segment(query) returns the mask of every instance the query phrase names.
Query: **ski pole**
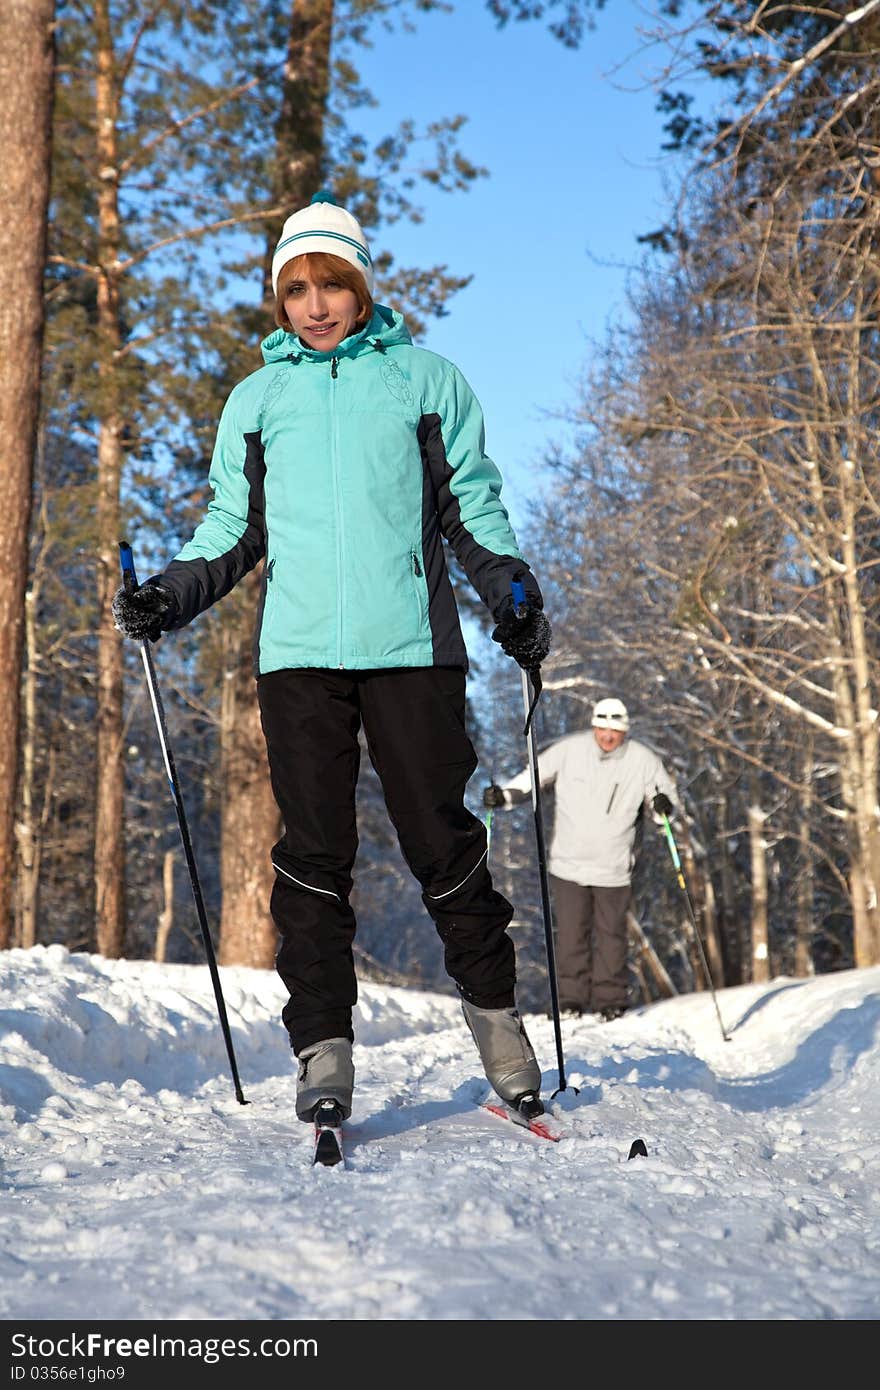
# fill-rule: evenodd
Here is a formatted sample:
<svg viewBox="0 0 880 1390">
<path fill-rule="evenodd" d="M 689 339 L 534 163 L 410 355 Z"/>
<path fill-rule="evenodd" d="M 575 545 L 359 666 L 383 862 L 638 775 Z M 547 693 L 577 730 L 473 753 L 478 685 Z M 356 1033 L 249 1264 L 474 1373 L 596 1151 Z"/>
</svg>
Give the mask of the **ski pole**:
<svg viewBox="0 0 880 1390">
<path fill-rule="evenodd" d="M 547 870 L 536 740 L 532 718 L 540 691 L 540 677 L 537 669 L 533 672 L 521 671 L 522 689 L 526 719 L 525 727 L 531 783 L 531 791 L 538 859 L 547 960 L 559 1077 L 559 1085 L 553 1096 L 568 1089 L 564 1064 L 553 936 L 552 913 Z M 516 616 L 523 619 L 527 613 L 524 585 L 519 581 L 513 580 L 511 585 Z M 530 680 L 535 693 L 533 698 L 530 691 Z"/>
<path fill-rule="evenodd" d="M 149 641 L 145 639 L 140 643 L 148 690 L 155 718 L 164 764 L 176 810 L 182 844 L 190 878 L 195 904 L 233 1079 L 236 1099 L 241 1104 L 247 1104 L 242 1092 L 222 990 L 182 797 L 169 737 L 165 715 L 156 677 Z M 131 547 L 126 541 L 120 541 L 119 546 L 124 588 L 129 592 L 135 592 L 138 586 Z"/>
<path fill-rule="evenodd" d="M 730 1041 L 723 1024 L 712 979 L 691 900 L 685 881 L 679 855 L 668 816 L 664 812 L 662 816 L 663 828 L 665 836 L 676 872 L 678 883 L 684 895 L 691 924 L 698 947 L 703 970 L 711 993 L 723 1039 Z"/>
</svg>

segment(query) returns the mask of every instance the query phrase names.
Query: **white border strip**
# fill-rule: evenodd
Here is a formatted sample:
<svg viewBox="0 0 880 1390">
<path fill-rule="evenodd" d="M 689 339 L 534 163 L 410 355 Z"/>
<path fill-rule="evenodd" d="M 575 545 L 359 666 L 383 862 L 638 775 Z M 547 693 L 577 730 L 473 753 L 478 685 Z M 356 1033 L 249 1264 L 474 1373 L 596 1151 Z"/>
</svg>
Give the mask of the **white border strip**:
<svg viewBox="0 0 880 1390">
<path fill-rule="evenodd" d="M 338 901 L 342 901 L 341 896 L 330 890 L 326 890 L 318 888 L 303 882 L 279 866 L 272 860 L 273 867 L 277 872 L 282 874 L 301 887 L 314 893 L 333 897 Z"/>
<path fill-rule="evenodd" d="M 452 889 L 439 895 L 427 894 L 427 896 L 433 900 L 438 901 L 455 893 L 466 883 L 487 856 L 488 852 L 488 845 L 477 862 L 461 882 Z"/>
</svg>

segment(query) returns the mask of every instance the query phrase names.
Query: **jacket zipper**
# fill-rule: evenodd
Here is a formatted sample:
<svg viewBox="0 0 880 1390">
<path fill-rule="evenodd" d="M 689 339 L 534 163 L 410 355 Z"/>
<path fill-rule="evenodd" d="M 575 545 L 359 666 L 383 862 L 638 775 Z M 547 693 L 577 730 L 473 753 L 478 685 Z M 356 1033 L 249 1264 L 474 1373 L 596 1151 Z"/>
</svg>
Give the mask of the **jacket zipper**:
<svg viewBox="0 0 880 1390">
<path fill-rule="evenodd" d="M 422 577 L 422 570 L 416 551 L 412 550 L 411 555 L 414 573 L 416 577 Z"/>
<path fill-rule="evenodd" d="M 619 784 L 620 783 L 615 783 L 610 796 L 606 810 L 606 815 L 610 814 L 612 806 Z"/>
<path fill-rule="evenodd" d="M 268 623 L 270 615 L 270 609 L 274 600 L 274 590 L 272 585 L 275 557 L 268 558 L 265 568 L 262 595 L 262 611 L 260 621 L 260 630 L 257 637 L 258 649 L 262 646 L 263 639 L 268 629 Z"/>
<path fill-rule="evenodd" d="M 334 498 L 337 523 L 336 533 L 337 539 L 337 667 L 342 670 L 344 665 L 342 658 L 343 629 L 344 587 L 343 556 L 344 552 L 344 527 L 339 474 L 338 425 L 336 410 L 335 385 L 338 373 L 338 358 L 334 356 L 331 360 L 330 387 L 330 408 L 331 452 L 333 472 Z"/>
</svg>

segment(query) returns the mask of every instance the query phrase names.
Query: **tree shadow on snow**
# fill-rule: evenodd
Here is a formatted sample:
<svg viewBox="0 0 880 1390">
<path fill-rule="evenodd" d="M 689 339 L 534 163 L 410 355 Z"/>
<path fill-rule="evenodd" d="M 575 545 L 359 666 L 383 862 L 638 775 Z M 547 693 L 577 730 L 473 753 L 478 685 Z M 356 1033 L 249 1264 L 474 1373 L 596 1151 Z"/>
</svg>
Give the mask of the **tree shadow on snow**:
<svg viewBox="0 0 880 1390">
<path fill-rule="evenodd" d="M 785 983 L 769 989 L 761 997 L 751 1004 L 744 1014 L 732 1026 L 726 1025 L 727 1032 L 731 1036 L 743 1028 L 748 1021 L 780 995 L 792 989 L 802 989 L 808 981 L 804 980 Z"/>
<path fill-rule="evenodd" d="M 643 1089 L 662 1089 L 668 1091 L 700 1090 L 738 1111 L 761 1111 L 795 1105 L 819 1099 L 820 1092 L 830 1084 L 842 1085 L 861 1056 L 874 1050 L 880 1017 L 880 995 L 867 995 L 857 1006 L 839 1009 L 835 1015 L 801 1042 L 792 1058 L 771 1071 L 738 1079 L 720 1077 L 701 1059 L 683 1052 L 659 1051 L 635 1058 L 626 1056 L 622 1046 L 618 1060 L 607 1058 L 598 1068 L 581 1057 L 573 1056 L 567 1062 L 568 1074 L 584 1076 L 576 1102 L 567 1099 L 565 1109 L 597 1101 L 599 1084 L 619 1081 Z"/>
</svg>

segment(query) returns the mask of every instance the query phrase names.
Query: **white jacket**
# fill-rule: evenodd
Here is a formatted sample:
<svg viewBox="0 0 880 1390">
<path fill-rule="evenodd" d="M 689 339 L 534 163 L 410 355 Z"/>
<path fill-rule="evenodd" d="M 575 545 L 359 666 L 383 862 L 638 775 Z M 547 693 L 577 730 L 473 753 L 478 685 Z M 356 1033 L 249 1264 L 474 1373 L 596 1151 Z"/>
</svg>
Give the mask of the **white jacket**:
<svg viewBox="0 0 880 1390">
<path fill-rule="evenodd" d="M 547 864 L 552 875 L 586 886 L 622 887 L 631 881 L 638 813 L 644 802 L 649 804 L 659 790 L 677 804 L 675 786 L 658 756 L 645 745 L 629 737 L 613 753 L 602 753 L 591 729 L 566 736 L 539 753 L 538 762 L 541 787 L 555 785 L 555 824 Z M 515 804 L 532 792 L 529 768 L 502 784 L 507 805 Z"/>
</svg>

